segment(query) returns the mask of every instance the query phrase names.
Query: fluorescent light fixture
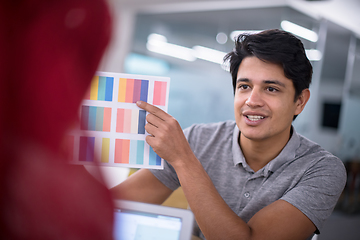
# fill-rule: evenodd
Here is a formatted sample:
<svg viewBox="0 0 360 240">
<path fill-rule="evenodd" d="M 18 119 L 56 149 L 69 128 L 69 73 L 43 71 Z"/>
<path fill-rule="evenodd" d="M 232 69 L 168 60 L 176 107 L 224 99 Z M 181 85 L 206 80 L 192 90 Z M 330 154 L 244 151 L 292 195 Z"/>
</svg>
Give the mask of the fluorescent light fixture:
<svg viewBox="0 0 360 240">
<path fill-rule="evenodd" d="M 173 57 L 188 61 L 195 61 L 196 59 L 191 48 L 187 48 L 179 45 L 168 43 L 166 37 L 162 35 L 158 34 L 150 34 L 146 45 L 147 49 L 150 51 L 161 54 Z"/>
<path fill-rule="evenodd" d="M 164 36 L 159 34 L 153 33 L 148 36 L 148 41 L 151 42 L 156 43 L 154 44 L 158 43 L 167 42 L 167 38 Z"/>
<path fill-rule="evenodd" d="M 317 42 L 318 40 L 318 35 L 317 33 L 313 31 L 298 25 L 289 21 L 284 20 L 284 21 L 281 22 L 281 26 L 283 30 L 293 33 L 293 34 L 308 40 L 312 42 Z"/>
<path fill-rule="evenodd" d="M 262 30 L 234 30 L 236 31 L 232 31 L 230 34 L 230 37 L 234 42 L 235 40 L 236 39 L 238 35 L 243 34 L 254 34 L 264 31 Z"/>
<path fill-rule="evenodd" d="M 194 50 L 193 54 L 194 52 L 195 57 L 208 61 L 216 63 L 221 64 L 223 63 L 223 59 L 226 54 L 225 52 L 220 51 L 213 49 L 197 45 L 192 48 Z"/>
<path fill-rule="evenodd" d="M 197 58 L 219 64 L 221 65 L 223 69 L 228 71 L 229 63 L 224 63 L 223 60 L 224 57 L 227 53 L 213 49 L 197 45 L 192 48 L 189 48 L 174 44 L 168 43 L 166 37 L 162 35 L 158 34 L 150 34 L 146 46 L 149 51 L 177 58 L 188 61 L 195 61 Z M 322 54 L 319 50 L 313 49 L 306 49 L 306 55 L 310 61 L 318 61 L 322 59 Z M 240 31 L 245 32 L 249 33 L 249 31 Z M 252 31 L 255 32 L 261 32 L 259 31 Z"/>
<path fill-rule="evenodd" d="M 320 61 L 322 57 L 322 53 L 318 50 L 314 49 L 306 49 L 305 51 L 307 56 L 310 61 Z"/>
<path fill-rule="evenodd" d="M 166 37 L 162 35 L 153 33 L 148 36 L 148 40 L 146 46 L 148 50 L 154 52 L 165 55 L 177 58 L 188 61 L 195 61 L 197 58 L 219 64 L 223 64 L 223 58 L 228 53 L 197 45 L 192 48 L 189 48 L 174 44 L 168 43 Z"/>
</svg>

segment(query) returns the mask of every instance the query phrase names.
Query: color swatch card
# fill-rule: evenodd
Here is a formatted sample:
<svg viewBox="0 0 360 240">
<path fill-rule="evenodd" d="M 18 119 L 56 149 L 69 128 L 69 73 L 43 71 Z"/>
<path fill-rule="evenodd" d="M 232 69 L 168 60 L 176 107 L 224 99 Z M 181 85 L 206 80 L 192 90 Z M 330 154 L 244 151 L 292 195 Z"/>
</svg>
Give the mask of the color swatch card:
<svg viewBox="0 0 360 240">
<path fill-rule="evenodd" d="M 79 129 L 72 131 L 66 142 L 70 160 L 76 164 L 88 164 L 97 161 L 100 165 L 111 166 L 142 168 L 148 168 L 163 169 L 163 161 L 146 142 L 145 137 L 149 134 L 145 131 L 146 117 L 147 112 L 135 106 L 138 100 L 147 102 L 167 111 L 170 79 L 165 77 L 160 77 L 104 72 L 97 72 L 85 97 L 79 110 L 80 118 L 80 124 Z"/>
</svg>

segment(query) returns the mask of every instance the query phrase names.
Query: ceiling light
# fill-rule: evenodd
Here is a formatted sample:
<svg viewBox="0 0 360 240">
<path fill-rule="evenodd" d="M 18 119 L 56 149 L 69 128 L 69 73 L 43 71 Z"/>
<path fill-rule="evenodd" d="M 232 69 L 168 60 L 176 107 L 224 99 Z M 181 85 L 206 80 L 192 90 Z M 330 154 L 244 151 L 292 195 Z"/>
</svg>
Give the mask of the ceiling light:
<svg viewBox="0 0 360 240">
<path fill-rule="evenodd" d="M 189 48 L 174 44 L 168 43 L 166 37 L 162 35 L 153 33 L 148 36 L 148 40 L 146 46 L 148 50 L 154 52 L 165 55 L 185 60 L 190 61 L 195 61 L 197 58 L 219 64 L 223 64 L 223 58 L 228 53 L 197 45 L 192 48 Z"/>
<path fill-rule="evenodd" d="M 167 42 L 167 38 L 164 36 L 159 34 L 153 33 L 149 35 L 147 40 L 149 41 L 147 42 L 152 42 L 156 43 L 161 42 Z"/>
<path fill-rule="evenodd" d="M 320 61 L 322 57 L 322 53 L 318 50 L 314 49 L 306 49 L 305 51 L 307 56 L 310 61 Z"/>
<path fill-rule="evenodd" d="M 168 43 L 166 37 L 162 35 L 158 34 L 150 34 L 146 45 L 147 49 L 150 51 L 161 54 L 173 57 L 188 61 L 195 61 L 196 59 L 191 48 L 187 48 L 179 45 Z"/>
<path fill-rule="evenodd" d="M 225 52 L 220 51 L 213 49 L 197 45 L 192 48 L 194 50 L 193 54 L 194 52 L 195 57 L 208 61 L 216 63 L 221 64 L 223 63 L 223 59 L 226 54 Z"/>
<path fill-rule="evenodd" d="M 228 38 L 226 34 L 222 32 L 219 32 L 216 36 L 216 41 L 220 44 L 225 44 L 227 42 Z"/>
<path fill-rule="evenodd" d="M 318 35 L 317 33 L 313 31 L 298 25 L 288 21 L 285 20 L 281 22 L 281 26 L 283 30 L 293 33 L 293 34 L 308 40 L 312 42 L 317 42 L 318 40 Z"/>
</svg>

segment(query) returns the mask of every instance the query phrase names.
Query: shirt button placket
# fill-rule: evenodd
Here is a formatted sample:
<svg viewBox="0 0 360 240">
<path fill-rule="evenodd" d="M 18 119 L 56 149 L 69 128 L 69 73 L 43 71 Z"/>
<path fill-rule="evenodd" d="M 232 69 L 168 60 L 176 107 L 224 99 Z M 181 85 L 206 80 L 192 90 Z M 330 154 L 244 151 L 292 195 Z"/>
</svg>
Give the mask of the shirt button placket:
<svg viewBox="0 0 360 240">
<path fill-rule="evenodd" d="M 240 210 L 241 209 L 245 208 L 248 203 L 251 199 L 251 186 L 250 188 L 251 183 L 250 182 L 252 174 L 249 174 L 248 179 L 247 179 L 243 190 L 245 191 L 242 194 L 240 206 Z"/>
</svg>

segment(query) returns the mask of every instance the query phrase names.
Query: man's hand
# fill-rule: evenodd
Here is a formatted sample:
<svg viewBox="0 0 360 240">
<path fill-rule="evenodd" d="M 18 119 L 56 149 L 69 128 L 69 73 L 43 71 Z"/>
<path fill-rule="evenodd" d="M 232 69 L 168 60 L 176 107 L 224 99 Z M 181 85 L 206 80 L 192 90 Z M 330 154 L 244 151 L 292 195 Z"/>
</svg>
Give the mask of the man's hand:
<svg viewBox="0 0 360 240">
<path fill-rule="evenodd" d="M 145 130 L 150 134 L 146 138 L 147 143 L 151 146 L 156 153 L 175 167 L 176 165 L 184 163 L 183 161 L 187 159 L 188 154 L 194 155 L 187 141 L 179 124 L 176 119 L 159 108 L 145 102 L 138 101 L 136 105 L 149 113 L 146 118 L 147 122 L 148 122 L 145 126 Z"/>
</svg>

